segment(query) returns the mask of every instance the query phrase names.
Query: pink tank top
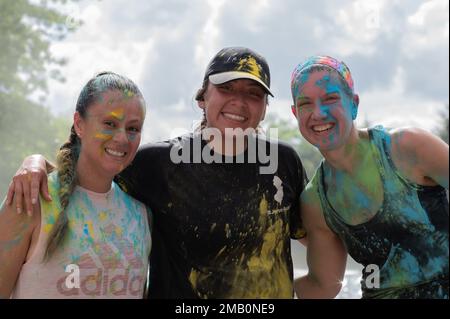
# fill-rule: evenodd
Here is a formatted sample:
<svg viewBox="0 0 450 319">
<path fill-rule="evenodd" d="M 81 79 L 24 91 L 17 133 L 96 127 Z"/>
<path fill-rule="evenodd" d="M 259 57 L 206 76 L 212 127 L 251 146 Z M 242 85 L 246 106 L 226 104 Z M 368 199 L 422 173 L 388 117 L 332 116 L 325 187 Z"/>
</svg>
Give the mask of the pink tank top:
<svg viewBox="0 0 450 319">
<path fill-rule="evenodd" d="M 29 260 L 23 265 L 11 298 L 142 298 L 147 275 L 148 259 L 151 247 L 151 240 L 146 209 L 144 205 L 127 195 L 114 182 L 110 191 L 102 194 L 93 192 L 77 186 L 71 197 L 66 211 L 69 219 L 69 228 L 63 243 L 46 263 L 42 261 L 49 233 L 60 211 L 60 205 L 57 193 L 59 187 L 55 172 L 49 176 L 49 190 L 53 200 L 49 203 L 41 199 L 41 227 L 36 247 Z"/>
</svg>

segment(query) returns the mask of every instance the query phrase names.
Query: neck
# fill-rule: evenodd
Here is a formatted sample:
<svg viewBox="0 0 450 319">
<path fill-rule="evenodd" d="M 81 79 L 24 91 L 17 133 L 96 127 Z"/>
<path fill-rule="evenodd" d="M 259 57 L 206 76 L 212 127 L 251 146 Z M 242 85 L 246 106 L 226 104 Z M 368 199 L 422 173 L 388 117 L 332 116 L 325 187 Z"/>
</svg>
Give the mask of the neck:
<svg viewBox="0 0 450 319">
<path fill-rule="evenodd" d="M 108 192 L 111 188 L 113 177 L 109 177 L 103 176 L 95 169 L 89 165 L 89 161 L 84 158 L 81 155 L 77 163 L 77 174 L 78 184 L 82 187 L 91 191 L 99 193 L 104 193 Z"/>
<path fill-rule="evenodd" d="M 222 155 L 229 156 L 236 156 L 246 151 L 248 145 L 247 140 L 247 136 L 242 135 L 234 136 L 236 135 L 228 136 L 224 134 L 218 138 L 215 136 L 209 140 L 208 145 L 216 152 Z"/>
<path fill-rule="evenodd" d="M 346 143 L 338 148 L 328 151 L 321 151 L 328 165 L 329 165 L 335 169 L 351 173 L 354 171 L 358 164 L 362 162 L 362 158 L 364 157 L 366 152 L 363 150 L 364 146 L 364 140 L 361 136 L 365 133 L 359 131 L 355 128 L 353 128 L 348 139 Z"/>
</svg>

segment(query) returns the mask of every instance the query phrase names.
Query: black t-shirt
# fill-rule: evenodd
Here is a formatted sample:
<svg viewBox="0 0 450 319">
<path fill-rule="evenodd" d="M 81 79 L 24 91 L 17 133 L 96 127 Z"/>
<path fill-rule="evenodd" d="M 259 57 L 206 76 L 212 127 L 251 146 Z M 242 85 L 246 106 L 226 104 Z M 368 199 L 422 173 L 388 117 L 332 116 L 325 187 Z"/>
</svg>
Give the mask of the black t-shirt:
<svg viewBox="0 0 450 319">
<path fill-rule="evenodd" d="M 301 238 L 303 233 L 300 219 L 299 198 L 306 182 L 306 177 L 299 157 L 291 147 L 285 144 L 271 142 L 258 138 L 255 144 L 259 150 L 263 145 L 267 155 L 273 146 L 278 148 L 270 154 L 278 159 L 278 166 L 274 174 L 261 174 L 261 167 L 269 167 L 248 155 L 249 151 L 244 152 L 244 163 L 223 163 L 237 158 L 220 156 L 222 163 L 205 163 L 202 158 L 199 163 L 193 163 L 196 152 L 187 152 L 190 156 L 185 162 L 177 163 L 173 160 L 176 149 L 179 154 L 193 149 L 199 135 L 190 134 L 168 141 L 141 146 L 132 164 L 118 178 L 119 184 L 130 194 L 150 207 L 153 213 L 153 244 L 150 263 L 151 271 L 149 293 L 149 298 L 291 298 L 293 294 L 292 282 L 293 270 L 290 247 L 290 238 Z M 201 138 L 201 150 L 209 147 Z"/>
</svg>

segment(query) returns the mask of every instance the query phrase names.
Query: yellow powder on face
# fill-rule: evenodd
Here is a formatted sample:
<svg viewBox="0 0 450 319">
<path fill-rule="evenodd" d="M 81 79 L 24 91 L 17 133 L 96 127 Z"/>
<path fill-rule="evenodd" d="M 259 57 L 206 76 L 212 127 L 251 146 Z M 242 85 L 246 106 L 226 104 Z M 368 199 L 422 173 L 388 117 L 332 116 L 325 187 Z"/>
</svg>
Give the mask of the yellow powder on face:
<svg viewBox="0 0 450 319">
<path fill-rule="evenodd" d="M 124 108 L 119 108 L 115 110 L 113 110 L 110 114 L 110 115 L 118 120 L 120 120 L 120 121 L 124 119 Z"/>
<path fill-rule="evenodd" d="M 130 98 L 134 96 L 135 95 L 132 91 L 125 89 L 123 93 L 124 98 Z"/>
<path fill-rule="evenodd" d="M 97 133 L 96 133 L 94 137 L 98 139 L 104 140 L 108 140 L 112 138 L 112 135 L 110 134 L 99 133 L 101 132 Z"/>
</svg>

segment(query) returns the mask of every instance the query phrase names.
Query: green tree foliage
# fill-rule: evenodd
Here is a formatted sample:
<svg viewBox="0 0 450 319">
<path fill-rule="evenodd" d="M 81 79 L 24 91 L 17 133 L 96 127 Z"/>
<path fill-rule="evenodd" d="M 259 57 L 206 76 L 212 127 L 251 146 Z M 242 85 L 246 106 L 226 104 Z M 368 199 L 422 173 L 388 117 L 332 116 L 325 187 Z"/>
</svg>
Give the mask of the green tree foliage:
<svg viewBox="0 0 450 319">
<path fill-rule="evenodd" d="M 299 155 L 301 159 L 307 173 L 309 179 L 311 179 L 316 169 L 320 163 L 323 157 L 317 149 L 306 141 L 301 135 L 297 126 L 295 122 L 291 122 L 277 117 L 273 115 L 269 115 L 264 122 L 264 127 L 267 131 L 269 127 L 270 128 L 278 128 L 278 139 L 282 141 L 286 142 L 295 148 Z"/>
<path fill-rule="evenodd" d="M 52 116 L 43 104 L 47 90 L 47 80 L 51 78 L 62 81 L 59 68 L 66 61 L 54 59 L 51 54 L 49 49 L 51 42 L 63 39 L 66 34 L 71 31 L 66 23 L 67 16 L 59 12 L 56 8 L 66 4 L 66 0 L 43 1 L 21 0 L 0 0 L 0 41 L 1 45 L 0 58 L 0 197 L 4 197 L 10 180 L 25 156 L 35 153 L 42 153 L 51 159 L 55 159 L 55 153 L 58 147 L 68 135 L 69 121 Z M 33 102 L 39 97 L 40 102 Z"/>
</svg>

